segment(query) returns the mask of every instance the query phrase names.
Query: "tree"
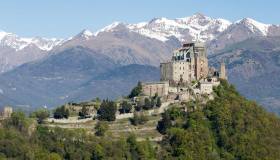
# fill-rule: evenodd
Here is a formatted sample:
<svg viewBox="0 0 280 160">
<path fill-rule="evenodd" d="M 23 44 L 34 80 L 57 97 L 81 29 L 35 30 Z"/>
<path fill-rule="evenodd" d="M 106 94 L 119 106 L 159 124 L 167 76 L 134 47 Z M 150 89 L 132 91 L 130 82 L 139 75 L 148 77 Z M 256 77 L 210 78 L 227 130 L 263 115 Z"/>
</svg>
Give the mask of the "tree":
<svg viewBox="0 0 280 160">
<path fill-rule="evenodd" d="M 131 134 L 127 139 L 128 146 L 131 154 L 131 159 L 149 159 L 153 160 L 156 159 L 155 152 L 150 142 L 148 141 L 137 142 L 136 138 L 138 138 L 133 134 Z"/>
<path fill-rule="evenodd" d="M 151 102 L 150 108 L 154 108 L 152 107 L 156 106 L 156 101 L 154 97 L 153 99 L 152 97 Z"/>
<path fill-rule="evenodd" d="M 28 118 L 26 118 L 25 113 L 24 113 L 20 111 L 17 111 L 12 113 L 10 118 L 8 119 L 7 120 L 5 124 L 7 128 L 11 127 L 12 126 L 19 130 L 20 131 L 26 131 L 26 130 L 28 126 Z"/>
<path fill-rule="evenodd" d="M 162 116 L 162 120 L 159 121 L 157 127 L 157 129 L 160 133 L 165 134 L 168 128 L 170 128 L 172 126 L 172 122 L 169 114 L 167 111 L 163 113 Z"/>
<path fill-rule="evenodd" d="M 112 101 L 107 100 L 103 100 L 103 101 L 100 106 L 100 107 L 97 112 L 99 116 L 98 119 L 101 120 L 110 121 L 114 121 L 116 118 L 116 114 L 117 108 L 116 104 Z"/>
<path fill-rule="evenodd" d="M 141 82 L 138 82 L 137 86 L 134 88 L 132 90 L 128 97 L 131 98 L 135 97 L 140 95 L 142 91 L 142 86 Z"/>
<path fill-rule="evenodd" d="M 161 100 L 160 97 L 157 97 L 156 106 L 159 107 L 160 107 L 162 103 L 161 104 Z"/>
<path fill-rule="evenodd" d="M 47 159 L 52 160 L 62 160 L 62 159 L 59 154 L 55 153 L 51 153 L 50 155 L 49 153 L 49 158 Z"/>
<path fill-rule="evenodd" d="M 104 159 L 105 155 L 105 153 L 103 152 L 105 152 L 103 147 L 101 145 L 97 144 L 96 145 L 95 144 L 92 152 L 92 156 L 91 159 L 94 160 L 100 160 Z"/>
<path fill-rule="evenodd" d="M 123 101 L 121 104 L 120 113 L 130 113 L 132 108 L 132 105 L 126 101 Z"/>
<path fill-rule="evenodd" d="M 135 106 L 135 110 L 137 111 L 141 111 L 143 106 L 142 106 L 138 104 L 138 105 Z"/>
<path fill-rule="evenodd" d="M 46 109 L 40 109 L 36 111 L 31 114 L 31 117 L 37 118 L 37 122 L 40 124 L 43 123 L 44 120 L 50 116 L 50 112 Z"/>
<path fill-rule="evenodd" d="M 144 103 L 143 109 L 147 110 L 151 108 L 152 108 L 152 106 L 151 102 L 149 98 L 145 98 Z"/>
<path fill-rule="evenodd" d="M 104 136 L 109 127 L 107 123 L 108 122 L 100 121 L 96 124 L 95 129 L 96 130 L 95 135 L 100 136 Z"/>
<path fill-rule="evenodd" d="M 56 108 L 54 112 L 54 118 L 57 119 L 68 118 L 70 114 L 69 112 L 69 108 L 68 110 L 65 106 L 61 106 L 63 107 Z"/>
</svg>

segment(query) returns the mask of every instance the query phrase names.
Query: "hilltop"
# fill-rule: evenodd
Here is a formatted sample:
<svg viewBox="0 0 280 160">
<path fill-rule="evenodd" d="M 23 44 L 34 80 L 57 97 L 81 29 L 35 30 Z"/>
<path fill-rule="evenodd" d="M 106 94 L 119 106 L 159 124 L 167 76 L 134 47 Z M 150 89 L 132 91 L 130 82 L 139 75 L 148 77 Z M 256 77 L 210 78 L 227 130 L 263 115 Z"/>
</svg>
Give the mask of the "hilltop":
<svg viewBox="0 0 280 160">
<path fill-rule="evenodd" d="M 34 128 L 34 121 L 17 112 L 13 113 L 12 117 L 1 122 L 0 151 L 2 157 L 12 158 L 39 159 L 112 159 L 180 159 L 184 158 L 191 159 L 228 159 L 250 159 L 254 160 L 273 159 L 279 159 L 280 139 L 280 119 L 274 115 L 266 112 L 262 107 L 255 103 L 246 99 L 237 92 L 234 87 L 225 81 L 221 81 L 220 85 L 214 89 L 215 98 L 205 103 L 201 103 L 199 100 L 188 103 L 176 103 L 168 107 L 169 109 L 162 114 L 160 118 L 156 116 L 148 117 L 147 121 L 134 127 L 128 119 L 125 119 L 109 122 L 109 126 L 100 123 L 98 128 L 94 123 L 88 122 L 82 124 L 76 129 L 65 129 L 54 127 L 56 123 L 49 124 L 51 127 L 45 124 L 40 124 Z M 161 134 L 162 139 L 153 139 L 153 136 L 160 136 Z M 126 134 L 118 134 L 120 130 Z M 144 135 L 145 139 L 141 139 L 141 135 Z M 129 128 L 121 128 L 126 125 Z M 152 129 L 146 129 L 150 127 L 153 126 Z M 105 134 L 100 134 L 106 130 Z M 154 123 L 155 120 L 159 122 Z"/>
</svg>

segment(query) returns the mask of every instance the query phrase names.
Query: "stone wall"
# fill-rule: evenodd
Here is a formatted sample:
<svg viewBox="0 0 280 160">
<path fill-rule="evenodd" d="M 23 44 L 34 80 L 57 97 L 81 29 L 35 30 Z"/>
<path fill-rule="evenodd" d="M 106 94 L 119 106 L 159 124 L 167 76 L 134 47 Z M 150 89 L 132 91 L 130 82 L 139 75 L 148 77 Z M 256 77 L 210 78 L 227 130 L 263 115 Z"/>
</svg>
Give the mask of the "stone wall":
<svg viewBox="0 0 280 160">
<path fill-rule="evenodd" d="M 156 83 L 143 83 L 142 86 L 142 93 L 146 96 L 154 96 L 157 92 L 158 96 L 164 96 L 168 95 L 169 83 L 167 82 L 158 82 Z"/>
<path fill-rule="evenodd" d="M 173 74 L 173 69 L 172 62 L 169 62 L 165 63 L 161 63 L 160 66 L 161 77 L 161 81 L 167 81 L 172 80 Z"/>
<path fill-rule="evenodd" d="M 213 91 L 213 84 L 211 83 L 206 82 L 202 82 L 200 85 L 200 90 L 201 94 L 211 94 Z"/>
</svg>

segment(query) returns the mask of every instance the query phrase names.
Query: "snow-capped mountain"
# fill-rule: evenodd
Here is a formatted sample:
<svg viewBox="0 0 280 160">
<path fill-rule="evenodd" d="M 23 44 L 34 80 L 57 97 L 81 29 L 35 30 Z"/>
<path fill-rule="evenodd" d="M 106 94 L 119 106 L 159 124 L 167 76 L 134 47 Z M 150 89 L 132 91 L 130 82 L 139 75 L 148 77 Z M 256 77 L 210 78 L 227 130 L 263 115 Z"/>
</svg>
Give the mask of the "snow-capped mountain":
<svg viewBox="0 0 280 160">
<path fill-rule="evenodd" d="M 215 52 L 224 48 L 225 47 L 234 43 L 240 42 L 249 38 L 259 37 L 274 36 L 279 36 L 280 32 L 280 27 L 275 25 L 261 23 L 250 18 L 244 18 L 244 19 L 236 21 L 229 26 L 222 32 L 216 36 L 216 38 L 208 42 L 208 48 L 210 52 L 214 54 Z"/>
<path fill-rule="evenodd" d="M 18 51 L 23 49 L 28 46 L 33 45 L 44 51 L 50 51 L 55 47 L 62 44 L 66 41 L 79 37 L 87 40 L 98 35 L 103 32 L 113 32 L 120 25 L 124 26 L 130 30 L 130 31 L 138 33 L 147 37 L 156 39 L 162 41 L 167 41 L 171 37 L 175 37 L 182 42 L 187 41 L 192 41 L 196 40 L 204 42 L 209 42 L 218 38 L 224 35 L 226 35 L 229 40 L 232 35 L 230 35 L 232 31 L 237 29 L 247 32 L 247 34 L 253 35 L 264 36 L 271 35 L 270 30 L 280 27 L 275 25 L 261 23 L 250 18 L 246 18 L 233 22 L 224 19 L 218 18 L 217 19 L 209 17 L 199 13 L 193 15 L 188 17 L 172 19 L 164 18 L 154 18 L 148 22 L 144 22 L 133 24 L 127 24 L 120 22 L 115 22 L 99 30 L 94 33 L 87 29 L 84 30 L 75 36 L 67 39 L 68 40 L 58 39 L 54 38 L 50 39 L 38 37 L 30 38 L 22 38 L 12 33 L 8 33 L 0 30 L 0 45 L 9 47 L 14 49 Z"/>
<path fill-rule="evenodd" d="M 0 31 L 0 73 L 5 72 L 14 68 L 24 63 L 36 60 L 42 58 L 47 55 L 47 53 L 53 49 L 55 47 L 61 45 L 64 41 L 65 40 L 59 39 L 55 39 L 57 38 L 50 39 L 38 37 L 28 38 L 22 38 L 15 34 L 2 31 Z"/>
<path fill-rule="evenodd" d="M 16 34 L 4 32 L 5 31 L 0 31 L 0 45 L 3 47 L 9 47 L 14 49 L 17 51 L 21 50 L 28 46 L 33 45 L 44 51 L 49 51 L 55 47 L 56 46 L 62 44 L 62 42 L 65 40 L 61 39 L 58 39 L 54 38 L 50 39 L 38 37 L 30 38 L 23 38 L 16 35 Z"/>
<path fill-rule="evenodd" d="M 218 34 L 224 31 L 232 23 L 228 21 L 223 19 L 215 19 L 205 16 L 201 14 L 196 14 L 189 17 L 173 19 L 173 20 L 165 18 L 156 18 L 147 23 L 142 23 L 127 25 L 131 30 L 139 33 L 146 36 L 158 39 L 162 41 L 166 41 L 169 37 L 174 36 L 180 40 L 180 41 L 184 41 L 197 40 L 205 42 L 213 39 Z"/>
<path fill-rule="evenodd" d="M 86 40 L 87 40 L 94 36 L 94 32 L 93 34 L 90 30 L 87 29 L 85 29 L 83 30 L 73 38 L 82 38 Z M 69 40 L 73 39 L 72 36 Z"/>
<path fill-rule="evenodd" d="M 106 32 L 110 32 L 114 31 L 116 27 L 120 25 L 124 25 L 131 31 L 138 33 L 147 37 L 153 38 L 157 39 L 161 41 L 167 41 L 170 37 L 175 36 L 178 40 L 182 41 L 188 41 L 197 40 L 205 42 L 214 39 L 216 35 L 222 32 L 226 29 L 232 24 L 230 21 L 223 19 L 214 19 L 203 15 L 199 13 L 189 17 L 172 19 L 162 18 L 155 18 L 148 22 L 144 22 L 133 24 L 127 24 L 119 22 L 115 22 L 109 25 L 98 31 L 93 35 L 98 36 L 99 33 Z"/>
<path fill-rule="evenodd" d="M 99 33 L 106 32 L 111 32 L 115 30 L 117 26 L 122 25 L 126 25 L 124 23 L 118 22 L 113 22 L 113 23 L 101 29 L 94 33 L 95 36 L 98 36 Z"/>
<path fill-rule="evenodd" d="M 118 26 L 122 25 L 129 29 L 130 31 L 138 33 L 147 37 L 156 39 L 164 42 L 170 39 L 170 37 L 176 37 L 179 41 L 183 42 L 190 41 L 200 41 L 208 43 L 219 40 L 222 37 L 226 37 L 227 40 L 233 40 L 234 42 L 245 39 L 249 37 L 260 36 L 271 36 L 275 35 L 275 31 L 280 34 L 280 27 L 276 25 L 266 24 L 257 21 L 250 18 L 246 18 L 233 22 L 224 19 L 218 18 L 217 19 L 209 17 L 199 13 L 188 17 L 172 19 L 164 18 L 155 18 L 148 22 L 144 22 L 133 24 L 127 24 L 119 22 L 115 22 L 94 33 L 94 36 L 98 36 L 101 32 L 111 32 L 115 31 Z M 234 33 L 235 35 L 237 31 L 237 38 L 234 38 Z"/>
<path fill-rule="evenodd" d="M 249 28 L 252 33 L 260 33 L 264 36 L 267 36 L 269 27 L 272 25 L 268 24 L 261 23 L 250 18 L 245 18 L 243 19 L 236 22 L 235 21 L 235 25 L 242 25 L 248 28 Z"/>
<path fill-rule="evenodd" d="M 261 23 L 249 18 L 245 18 L 241 20 L 234 22 L 219 18 L 215 19 L 198 13 L 191 16 L 173 19 L 163 18 L 155 18 L 147 22 L 143 22 L 134 24 L 128 24 L 120 22 L 115 22 L 95 32 L 86 29 L 74 36 L 64 40 L 55 38 L 51 39 L 37 37 L 31 38 L 23 38 L 16 35 L 16 34 L 0 31 L 0 72 L 4 72 L 24 63 L 42 58 L 49 53 L 60 51 L 67 48 L 80 45 L 94 49 L 99 48 L 102 52 L 109 51 L 111 54 L 112 49 L 116 47 L 113 43 L 118 43 L 126 41 L 131 42 L 137 40 L 141 42 L 146 38 L 150 38 L 156 40 L 166 43 L 175 39 L 182 43 L 188 41 L 198 41 L 207 42 L 209 54 L 211 54 L 222 49 L 226 46 L 252 37 L 265 36 L 280 36 L 280 26 Z M 120 51 L 124 48 L 133 48 L 132 44 L 128 43 L 118 44 L 118 47 L 124 47 Z M 134 32 L 133 36 L 127 36 L 127 32 Z M 108 56 L 119 57 L 123 57 L 120 55 L 110 55 Z M 115 35 L 109 35 L 105 33 L 115 33 Z M 135 34 L 141 35 L 143 38 L 137 37 Z M 106 39 L 107 43 L 103 44 L 104 39 Z M 133 56 L 133 62 L 137 62 Z M 132 55 L 137 57 L 138 55 Z"/>
</svg>

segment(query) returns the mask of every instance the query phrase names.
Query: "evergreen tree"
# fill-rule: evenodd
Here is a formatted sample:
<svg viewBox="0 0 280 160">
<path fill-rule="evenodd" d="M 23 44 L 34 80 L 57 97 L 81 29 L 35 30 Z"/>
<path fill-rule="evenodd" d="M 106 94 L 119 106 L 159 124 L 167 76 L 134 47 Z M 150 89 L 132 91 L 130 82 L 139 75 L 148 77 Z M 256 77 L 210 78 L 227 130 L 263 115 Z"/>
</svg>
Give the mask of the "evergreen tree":
<svg viewBox="0 0 280 160">
<path fill-rule="evenodd" d="M 144 100 L 144 104 L 143 109 L 147 110 L 152 108 L 152 106 L 150 98 L 145 98 Z"/>
<path fill-rule="evenodd" d="M 99 116 L 98 117 L 99 120 L 112 121 L 114 121 L 116 118 L 116 114 L 117 108 L 116 104 L 112 101 L 107 100 L 103 100 L 97 113 L 98 113 Z"/>
<path fill-rule="evenodd" d="M 135 97 L 140 95 L 142 91 L 142 86 L 141 82 L 138 82 L 137 86 L 134 88 L 132 90 L 128 97 L 131 98 Z"/>
<path fill-rule="evenodd" d="M 120 106 L 120 110 L 119 108 L 120 113 L 130 113 L 132 109 L 132 105 L 126 101 L 123 101 Z"/>
<path fill-rule="evenodd" d="M 156 106 L 159 107 L 160 107 L 162 103 L 161 102 L 161 98 L 159 97 L 157 97 Z"/>
<path fill-rule="evenodd" d="M 69 109 L 68 110 L 65 106 L 61 106 L 63 107 L 56 108 L 54 112 L 54 118 L 58 119 L 67 118 L 68 118 L 70 114 Z"/>
</svg>

